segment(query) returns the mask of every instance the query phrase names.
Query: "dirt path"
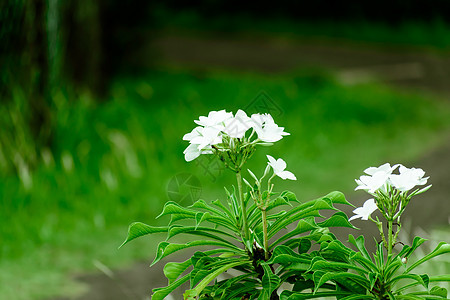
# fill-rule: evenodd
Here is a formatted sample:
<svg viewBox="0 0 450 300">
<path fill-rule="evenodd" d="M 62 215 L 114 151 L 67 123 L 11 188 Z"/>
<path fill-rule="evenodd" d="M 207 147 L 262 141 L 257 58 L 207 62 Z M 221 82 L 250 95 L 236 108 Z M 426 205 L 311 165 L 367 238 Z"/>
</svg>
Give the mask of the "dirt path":
<svg viewBox="0 0 450 300">
<path fill-rule="evenodd" d="M 374 47 L 312 42 L 291 41 L 279 39 L 217 38 L 204 38 L 176 35 L 162 35 L 153 41 L 152 47 L 159 53 L 158 64 L 168 66 L 192 67 L 196 69 L 206 69 L 215 68 L 273 73 L 289 71 L 301 67 L 317 67 L 330 68 L 335 71 L 342 82 L 349 84 L 376 79 L 397 86 L 419 89 L 439 94 L 442 99 L 450 100 L 450 55 L 439 56 L 428 53 L 407 52 L 403 49 L 391 49 L 380 47 Z M 166 281 L 162 271 L 163 263 L 159 263 L 151 271 L 147 261 L 124 270 L 114 271 L 110 274 L 103 273 L 76 277 L 90 286 L 89 292 L 75 300 L 103 300 L 148 299 L 152 288 L 165 285 Z M 423 201 L 414 201 L 408 208 L 408 213 L 417 225 L 426 229 L 431 226 L 449 224 L 450 169 L 450 137 L 445 146 L 421 158 L 415 165 L 424 169 L 432 179 L 433 188 L 423 196 Z M 363 223 L 358 223 L 367 235 L 378 236 L 377 231 Z M 182 299 L 181 294 L 177 293 L 171 299 Z M 357 199 L 350 199 L 356 203 L 363 203 Z M 54 300 L 66 300 L 61 297 Z"/>
</svg>

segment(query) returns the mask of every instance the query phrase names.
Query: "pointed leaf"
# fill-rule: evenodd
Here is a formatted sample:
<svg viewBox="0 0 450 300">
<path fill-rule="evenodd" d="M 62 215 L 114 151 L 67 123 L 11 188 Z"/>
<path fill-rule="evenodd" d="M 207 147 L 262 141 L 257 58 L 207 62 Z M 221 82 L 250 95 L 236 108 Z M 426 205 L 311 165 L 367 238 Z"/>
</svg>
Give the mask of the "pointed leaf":
<svg viewBox="0 0 450 300">
<path fill-rule="evenodd" d="M 280 283 L 280 279 L 277 275 L 273 274 L 273 273 L 269 265 L 265 264 L 261 264 L 264 270 L 264 274 L 261 281 L 263 289 L 269 297 L 278 287 Z"/>
<path fill-rule="evenodd" d="M 446 242 L 441 242 L 432 252 L 421 259 L 412 264 L 407 270 L 407 272 L 409 272 L 421 264 L 437 256 L 448 253 L 450 252 L 450 244 L 444 243 Z"/>
<path fill-rule="evenodd" d="M 151 265 L 152 266 L 165 257 L 178 251 L 186 249 L 191 247 L 206 246 L 216 246 L 226 248 L 221 250 L 224 252 L 230 252 L 242 254 L 244 255 L 245 253 L 243 250 L 235 246 L 231 246 L 230 244 L 218 241 L 193 241 L 185 244 L 179 244 L 164 242 L 160 243 L 157 248 L 157 254 L 154 260 Z"/>
<path fill-rule="evenodd" d="M 319 226 L 324 227 L 345 227 L 349 228 L 356 229 L 348 220 L 348 218 L 346 214 L 342 212 L 337 212 L 332 216 L 324 221 L 320 223 L 318 223 Z"/>
<path fill-rule="evenodd" d="M 213 272 L 212 272 L 207 276 L 193 289 L 186 291 L 184 295 L 186 300 L 187 299 L 195 299 L 207 285 L 219 275 L 223 273 L 227 270 L 243 264 L 244 264 L 248 263 L 245 261 L 237 261 L 239 262 L 235 262 L 227 264 L 218 269 Z"/>
<path fill-rule="evenodd" d="M 164 274 L 169 281 L 169 285 L 172 283 L 184 272 L 192 265 L 191 260 L 192 259 L 189 259 L 183 262 L 170 262 L 165 265 L 163 269 Z"/>
<path fill-rule="evenodd" d="M 154 300 L 163 300 L 174 290 L 180 286 L 184 283 L 189 280 L 189 273 L 166 287 L 153 289 L 153 294 L 151 299 Z"/>
<path fill-rule="evenodd" d="M 445 299 L 447 298 L 447 289 L 436 286 L 434 286 L 430 291 L 430 295 L 434 295 L 439 296 Z"/>
<path fill-rule="evenodd" d="M 128 234 L 126 239 L 119 248 L 123 246 L 129 242 L 134 239 L 148 234 L 169 232 L 167 227 L 156 227 L 152 226 L 139 222 L 134 222 L 129 226 L 128 230 Z"/>
</svg>

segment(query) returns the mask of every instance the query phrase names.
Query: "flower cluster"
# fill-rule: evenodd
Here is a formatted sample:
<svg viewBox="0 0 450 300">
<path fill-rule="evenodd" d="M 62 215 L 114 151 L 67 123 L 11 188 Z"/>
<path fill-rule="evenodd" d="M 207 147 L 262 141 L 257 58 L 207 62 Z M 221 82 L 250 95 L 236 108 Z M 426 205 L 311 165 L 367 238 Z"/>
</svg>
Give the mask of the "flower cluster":
<svg viewBox="0 0 450 300">
<path fill-rule="evenodd" d="M 265 143 L 273 143 L 281 139 L 290 133 L 285 132 L 283 127 L 279 127 L 274 121 L 270 114 L 254 114 L 249 117 L 243 110 L 238 110 L 234 116 L 232 112 L 221 111 L 213 111 L 209 112 L 208 116 L 200 116 L 199 119 L 194 121 L 198 126 L 193 129 L 190 133 L 184 135 L 183 140 L 189 141 L 190 145 L 184 150 L 185 159 L 189 162 L 197 158 L 202 154 L 212 154 L 218 151 L 231 151 L 235 150 L 240 151 L 243 147 L 252 146 Z M 247 134 L 250 130 L 252 132 Z"/>
<path fill-rule="evenodd" d="M 424 177 L 425 173 L 421 168 L 407 168 L 400 164 L 391 166 L 388 162 L 378 167 L 371 167 L 363 171 L 367 175 L 362 175 L 360 178 L 355 180 L 358 185 L 355 190 L 363 189 L 376 198 L 370 199 L 365 202 L 363 206 L 358 208 L 353 211 L 356 215 L 350 218 L 350 220 L 361 218 L 366 221 L 374 211 L 379 208 L 387 218 L 391 219 L 398 218 L 403 211 L 412 196 L 419 194 L 429 189 L 432 186 L 430 185 L 420 190 L 418 188 L 409 194 L 407 193 L 417 186 L 426 184 L 429 177 Z M 398 168 L 399 174 L 392 173 Z"/>
</svg>

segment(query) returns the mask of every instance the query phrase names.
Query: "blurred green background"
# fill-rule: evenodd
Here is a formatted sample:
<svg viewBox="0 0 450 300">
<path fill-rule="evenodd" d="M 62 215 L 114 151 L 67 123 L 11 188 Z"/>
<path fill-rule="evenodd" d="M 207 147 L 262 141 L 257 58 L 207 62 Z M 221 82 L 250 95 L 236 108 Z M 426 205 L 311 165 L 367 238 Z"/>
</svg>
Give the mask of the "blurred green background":
<svg viewBox="0 0 450 300">
<path fill-rule="evenodd" d="M 146 1 L 108 1 L 8 0 L 0 4 L 1 73 L 0 94 L 0 299 L 49 299 L 56 296 L 75 297 L 83 292 L 83 287 L 71 280 L 73 275 L 110 268 L 122 268 L 152 256 L 155 240 L 140 241 L 117 251 L 129 223 L 137 220 L 152 224 L 170 196 L 167 185 L 180 174 L 191 174 L 198 179 L 202 199 L 211 200 L 224 196 L 223 187 L 234 183 L 232 174 L 206 157 L 187 164 L 182 153 L 187 144 L 181 137 L 195 126 L 193 120 L 214 110 L 271 113 L 278 124 L 292 134 L 272 147 L 259 149 L 248 165 L 253 171 L 263 172 L 266 154 L 285 159 L 299 182 L 279 182 L 278 190 L 292 189 L 302 201 L 339 189 L 352 197 L 354 181 L 365 168 L 386 162 L 411 164 L 448 141 L 450 129 L 449 74 L 450 26 L 449 1 L 380 1 L 370 4 L 357 1 L 294 3 L 288 1 L 264 2 L 254 5 L 233 1 L 166 1 L 157 3 Z M 181 192 L 179 200 L 188 205 L 190 189 Z M 440 230 L 437 238 L 446 237 Z"/>
</svg>

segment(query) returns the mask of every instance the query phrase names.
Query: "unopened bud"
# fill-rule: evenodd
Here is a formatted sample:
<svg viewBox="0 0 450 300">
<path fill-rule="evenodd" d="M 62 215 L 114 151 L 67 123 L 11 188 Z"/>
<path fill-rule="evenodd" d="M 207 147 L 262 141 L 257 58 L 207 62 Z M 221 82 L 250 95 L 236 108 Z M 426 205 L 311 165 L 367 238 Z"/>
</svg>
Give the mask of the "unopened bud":
<svg viewBox="0 0 450 300">
<path fill-rule="evenodd" d="M 405 257 L 404 256 L 401 260 L 403 264 L 406 264 L 407 262 L 407 258 Z"/>
</svg>

